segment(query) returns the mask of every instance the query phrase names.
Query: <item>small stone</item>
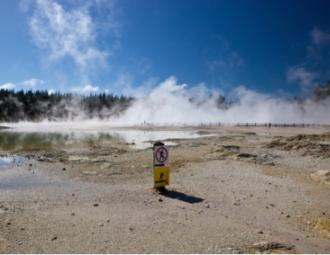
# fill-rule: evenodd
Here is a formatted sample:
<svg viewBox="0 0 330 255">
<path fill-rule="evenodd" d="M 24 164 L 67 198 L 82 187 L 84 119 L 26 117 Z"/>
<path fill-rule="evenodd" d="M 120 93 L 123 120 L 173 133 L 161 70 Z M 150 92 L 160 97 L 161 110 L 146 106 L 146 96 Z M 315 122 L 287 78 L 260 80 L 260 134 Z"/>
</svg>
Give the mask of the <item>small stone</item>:
<svg viewBox="0 0 330 255">
<path fill-rule="evenodd" d="M 73 212 L 72 211 L 71 216 L 75 216 L 75 213 Z"/>
<path fill-rule="evenodd" d="M 50 240 L 53 241 L 54 241 L 58 239 L 58 238 L 59 237 L 55 236 Z"/>
<path fill-rule="evenodd" d="M 102 227 L 105 225 L 102 223 L 97 226 Z"/>
<path fill-rule="evenodd" d="M 210 205 L 208 203 L 203 206 L 206 208 L 210 208 Z"/>
<path fill-rule="evenodd" d="M 163 199 L 161 198 L 158 199 L 159 202 L 163 202 Z"/>
<path fill-rule="evenodd" d="M 85 175 L 95 175 L 98 173 L 95 171 L 83 171 L 82 173 Z"/>
<path fill-rule="evenodd" d="M 129 230 L 132 231 L 134 230 L 134 227 L 129 227 Z"/>
<path fill-rule="evenodd" d="M 317 182 L 328 184 L 330 185 L 330 170 L 320 170 L 310 175 L 311 179 Z"/>
<path fill-rule="evenodd" d="M 100 205 L 98 203 L 94 203 L 93 205 L 94 207 L 98 207 Z"/>
<path fill-rule="evenodd" d="M 263 232 L 264 231 L 260 230 L 259 229 L 258 234 L 263 234 Z"/>
<path fill-rule="evenodd" d="M 291 216 L 290 215 L 286 215 L 286 218 L 290 218 Z"/>
<path fill-rule="evenodd" d="M 62 167 L 62 171 L 66 171 L 66 170 L 65 166 L 63 169 Z"/>
<path fill-rule="evenodd" d="M 254 243 L 252 246 L 252 248 L 254 248 L 261 252 L 268 251 L 270 251 L 274 249 L 279 249 L 292 250 L 294 247 L 294 245 L 287 244 L 283 243 L 273 242 L 266 241 L 262 241 L 260 242 Z"/>
</svg>

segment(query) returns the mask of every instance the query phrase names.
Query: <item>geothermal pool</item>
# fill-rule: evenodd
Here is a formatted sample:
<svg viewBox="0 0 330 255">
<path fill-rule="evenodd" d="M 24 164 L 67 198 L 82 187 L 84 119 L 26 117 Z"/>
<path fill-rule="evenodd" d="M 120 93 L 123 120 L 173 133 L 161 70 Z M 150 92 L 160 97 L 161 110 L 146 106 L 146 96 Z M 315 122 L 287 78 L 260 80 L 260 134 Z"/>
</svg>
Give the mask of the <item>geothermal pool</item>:
<svg viewBox="0 0 330 255">
<path fill-rule="evenodd" d="M 177 144 L 172 140 L 181 139 L 191 139 L 213 135 L 211 134 L 199 134 L 197 131 L 183 130 L 174 131 L 170 130 L 149 130 L 127 129 L 110 129 L 102 131 L 96 129 L 80 130 L 53 130 L 49 131 L 41 129 L 37 130 L 28 129 L 28 130 L 12 128 L 0 132 L 0 149 L 5 151 L 10 150 L 23 149 L 38 149 L 38 150 L 54 148 L 64 146 L 76 145 L 81 144 L 81 146 L 97 144 L 98 145 L 113 143 L 120 143 L 128 145 L 131 149 L 144 149 L 152 147 L 153 143 L 159 140 L 166 141 L 166 145 L 173 146 Z"/>
</svg>

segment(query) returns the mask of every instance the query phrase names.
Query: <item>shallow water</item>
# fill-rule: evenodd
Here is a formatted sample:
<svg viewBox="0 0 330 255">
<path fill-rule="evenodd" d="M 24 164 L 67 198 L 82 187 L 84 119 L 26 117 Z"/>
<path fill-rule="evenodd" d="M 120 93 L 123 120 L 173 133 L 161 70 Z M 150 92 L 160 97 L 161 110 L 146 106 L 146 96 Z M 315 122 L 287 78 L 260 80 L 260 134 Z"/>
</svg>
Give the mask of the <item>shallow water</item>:
<svg viewBox="0 0 330 255">
<path fill-rule="evenodd" d="M 13 130 L 0 132 L 0 149 L 4 151 L 35 150 L 45 151 L 56 148 L 59 149 L 72 146 L 86 146 L 86 147 L 116 144 L 125 144 L 134 149 L 144 149 L 152 147 L 153 143 L 160 140 L 165 141 L 165 145 L 173 146 L 177 144 L 173 141 L 168 141 L 172 139 L 191 139 L 198 138 L 202 136 L 209 136 L 200 134 L 194 131 L 157 131 L 129 129 L 119 130 L 110 130 L 102 132 L 89 130 L 87 131 L 51 132 L 34 132 L 16 132 L 14 128 Z"/>
<path fill-rule="evenodd" d="M 25 158 L 20 156 L 12 155 L 4 155 L 0 156 L 0 167 L 14 164 L 19 164 L 24 162 L 25 160 Z"/>
</svg>

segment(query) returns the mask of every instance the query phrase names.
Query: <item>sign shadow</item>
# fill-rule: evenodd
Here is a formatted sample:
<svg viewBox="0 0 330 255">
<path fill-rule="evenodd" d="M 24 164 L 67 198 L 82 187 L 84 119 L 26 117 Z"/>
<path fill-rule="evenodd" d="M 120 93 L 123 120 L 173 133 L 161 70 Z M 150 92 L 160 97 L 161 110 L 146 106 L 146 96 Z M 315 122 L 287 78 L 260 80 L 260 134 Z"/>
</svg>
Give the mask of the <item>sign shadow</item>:
<svg viewBox="0 0 330 255">
<path fill-rule="evenodd" d="M 199 203 L 205 200 L 202 198 L 190 195 L 188 195 L 182 192 L 174 191 L 165 189 L 161 189 L 160 191 L 159 189 L 159 194 L 166 197 L 179 200 L 184 202 L 192 204 Z"/>
</svg>

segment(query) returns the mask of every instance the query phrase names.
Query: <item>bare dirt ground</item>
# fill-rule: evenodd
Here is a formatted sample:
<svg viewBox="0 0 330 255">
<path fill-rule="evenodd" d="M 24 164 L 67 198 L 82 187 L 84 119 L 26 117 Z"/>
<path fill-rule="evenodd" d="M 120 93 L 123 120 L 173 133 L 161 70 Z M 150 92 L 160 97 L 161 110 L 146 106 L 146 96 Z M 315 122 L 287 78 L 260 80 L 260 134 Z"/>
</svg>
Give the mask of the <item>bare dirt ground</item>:
<svg viewBox="0 0 330 255">
<path fill-rule="evenodd" d="M 26 158 L 0 167 L 0 252 L 5 253 L 244 253 L 248 252 L 277 253 L 330 253 L 330 177 L 327 171 L 316 172 L 320 170 L 330 170 L 330 141 L 329 128 L 314 127 L 308 128 L 215 127 L 185 128 L 207 135 L 196 139 L 177 139 L 165 142 L 176 142 L 170 149 L 171 183 L 166 193 L 158 193 L 153 190 L 152 161 L 152 149 L 137 150 L 118 140 L 91 141 L 86 145 L 79 144 L 24 146 L 18 148 L 7 143 L 1 147 L 1 154 L 20 155 Z"/>
</svg>

